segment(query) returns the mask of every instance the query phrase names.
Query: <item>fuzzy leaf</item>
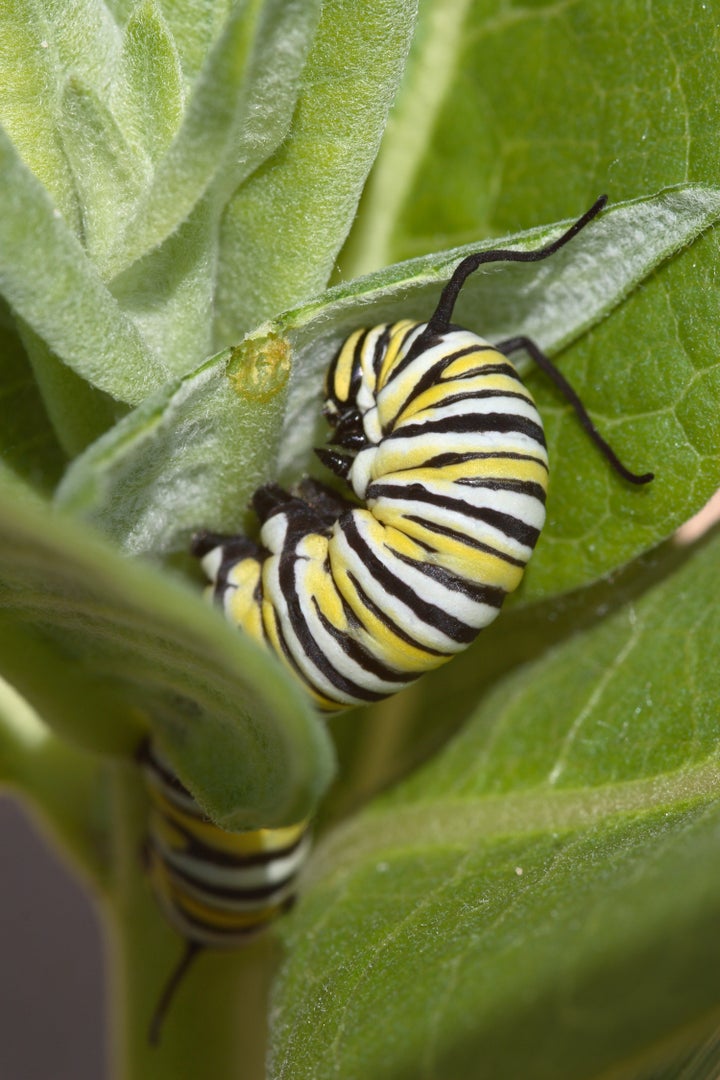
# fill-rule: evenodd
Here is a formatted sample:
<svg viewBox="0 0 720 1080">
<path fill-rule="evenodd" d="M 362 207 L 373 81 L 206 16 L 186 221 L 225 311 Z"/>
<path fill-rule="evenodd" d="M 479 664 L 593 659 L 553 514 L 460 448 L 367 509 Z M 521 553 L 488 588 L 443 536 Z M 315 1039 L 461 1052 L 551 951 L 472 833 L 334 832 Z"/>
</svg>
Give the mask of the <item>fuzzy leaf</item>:
<svg viewBox="0 0 720 1080">
<path fill-rule="evenodd" d="M 106 289 L 80 245 L 54 207 L 45 189 L 20 159 L 6 135 L 0 129 L 0 165 L 4 179 L 0 191 L 0 289 L 14 310 L 64 363 L 83 378 L 120 401 L 138 402 L 154 387 L 165 381 L 163 365 L 149 354 L 137 332 Z M 38 248 L 38 237 L 42 237 L 42 248 Z"/>
<path fill-rule="evenodd" d="M 229 183 L 228 196 L 239 179 L 276 146 L 284 132 L 295 97 L 295 86 L 309 35 L 314 27 L 316 4 L 249 0 L 234 7 L 194 86 L 180 128 L 156 170 L 150 187 L 140 200 L 111 261 L 112 272 L 116 274 L 161 244 L 185 219 L 205 193 L 217 173 L 229 165 L 229 181 L 221 180 L 221 187 Z M 277 121 L 263 123 L 273 102 L 263 100 L 264 92 L 272 86 L 279 111 Z M 272 61 L 280 68 L 281 92 L 265 72 Z"/>
<path fill-rule="evenodd" d="M 715 660 L 720 644 L 720 610 L 706 603 L 717 582 L 720 542 L 717 536 L 661 584 L 598 625 L 498 684 L 461 735 L 434 763 L 334 835 L 318 850 L 305 897 L 286 929 L 288 951 L 275 996 L 274 1077 L 448 1077 L 594 1077 L 611 1071 L 636 1076 L 655 1062 L 669 1036 L 684 1044 L 713 1029 L 720 1003 L 714 971 L 720 956 L 712 929 L 720 913 L 720 892 L 712 854 L 720 828 L 717 711 L 720 688 Z"/>
<path fill-rule="evenodd" d="M 169 384 L 117 425 L 71 465 L 57 493 L 58 505 L 92 522 L 130 553 L 186 551 L 191 534 L 200 528 L 238 528 L 243 524 L 247 502 L 260 483 L 269 479 L 276 454 L 290 365 L 288 347 L 279 339 L 270 337 L 254 342 L 254 349 L 224 350 L 191 375 Z M 218 474 L 226 478 L 224 485 L 217 482 Z"/>
<path fill-rule="evenodd" d="M 116 92 L 118 112 L 122 113 L 127 140 L 150 162 L 155 162 L 165 153 L 181 121 L 184 98 L 181 66 L 174 40 L 154 0 L 145 0 L 135 6 L 124 29 L 122 61 L 123 75 Z"/>
<path fill-rule="evenodd" d="M 160 9 L 172 33 L 175 44 L 178 50 L 186 83 L 190 86 L 201 70 L 210 50 L 222 31 L 233 5 L 233 0 L 159 0 Z M 135 0 L 114 0 L 114 5 L 129 4 Z"/>
<path fill-rule="evenodd" d="M 244 80 L 240 94 L 226 84 L 222 89 L 234 106 L 224 105 L 230 122 L 214 153 L 195 160 L 200 148 L 184 147 L 191 157 L 187 168 L 200 170 L 204 163 L 213 178 L 210 189 L 196 204 L 185 221 L 170 220 L 171 232 L 161 244 L 118 275 L 112 283 L 113 294 L 140 332 L 149 348 L 164 359 L 173 375 L 189 373 L 214 350 L 213 314 L 217 269 L 217 235 L 219 214 L 238 184 L 282 139 L 290 122 L 297 93 L 299 75 L 317 15 L 315 2 L 274 0 L 258 13 L 248 70 L 236 72 Z M 189 115 L 179 138 L 191 138 Z M 218 84 L 221 74 L 210 66 L 209 78 Z M 138 227 L 144 230 L 146 223 L 141 210 Z M 202 116 L 196 119 L 205 138 Z M 160 170 L 170 167 L 167 160 Z M 241 293 L 234 302 L 241 304 Z M 181 153 L 177 146 L 171 153 Z"/>
<path fill-rule="evenodd" d="M 3 92 L 0 101 L 0 122 L 12 140 L 23 160 L 46 187 L 71 229 L 80 235 L 80 211 L 71 170 L 66 155 L 61 122 L 63 90 L 69 73 L 99 94 L 113 78 L 120 47 L 118 30 L 105 6 L 93 0 L 69 0 L 63 3 L 29 3 L 24 0 L 6 0 L 0 21 L 0 73 Z M 3 167 L 4 185 L 8 181 Z"/>
<path fill-rule="evenodd" d="M 0 459 L 5 467 L 11 470 L 31 485 L 47 492 L 55 485 L 65 464 L 65 460 L 51 428 L 26 355 L 7 309 L 2 305 L 0 309 L 0 414 Z"/>
<path fill-rule="evenodd" d="M 213 351 L 212 316 L 215 264 L 214 258 L 215 240 L 212 225 L 212 209 L 206 201 L 201 201 L 185 221 L 156 249 L 130 266 L 112 282 L 112 292 L 125 314 L 139 331 L 147 347 L 162 359 L 171 375 L 183 374 L 192 370 Z"/>
<path fill-rule="evenodd" d="M 137 746 L 144 730 L 153 732 L 179 774 L 214 820 L 233 829 L 297 820 L 307 814 L 329 779 L 331 764 L 326 736 L 298 687 L 273 657 L 226 625 L 225 621 L 188 588 L 119 555 L 70 522 L 55 515 L 49 528 L 48 510 L 15 502 L 10 491 L 4 496 L 0 525 L 3 573 L 0 588 L 1 629 L 0 669 L 51 726 L 74 740 L 97 749 L 127 753 Z"/>
<path fill-rule="evenodd" d="M 215 176 L 212 198 L 215 204 L 223 207 L 242 181 L 280 145 L 291 125 L 300 87 L 300 78 L 317 26 L 321 5 L 320 0 L 265 0 L 260 17 L 246 76 L 246 95 L 243 108 L 234 126 L 231 142 L 222 167 Z"/>
<path fill-rule="evenodd" d="M 62 100 L 63 109 L 62 124 L 63 144 L 71 166 L 79 201 L 83 244 L 90 258 L 102 270 L 109 254 L 114 247 L 148 179 L 147 166 L 131 148 L 113 115 L 96 94 L 76 78 L 70 78 Z"/>
<path fill-rule="evenodd" d="M 321 20 L 304 70 L 291 132 L 279 150 L 238 191 L 223 218 L 218 288 L 217 343 L 228 344 L 259 321 L 303 300 L 325 286 L 336 256 L 350 226 L 365 178 L 374 158 L 401 75 L 414 24 L 416 0 L 331 0 L 323 4 Z"/>
<path fill-rule="evenodd" d="M 133 216 L 126 224 L 122 241 L 109 264 L 111 274 L 115 275 L 160 244 L 186 218 L 203 194 L 222 161 L 237 108 L 237 98 L 242 85 L 260 0 L 251 0 L 236 6 L 215 46 L 209 55 L 187 106 L 181 127 L 155 171 L 152 183 L 135 209 Z"/>
</svg>

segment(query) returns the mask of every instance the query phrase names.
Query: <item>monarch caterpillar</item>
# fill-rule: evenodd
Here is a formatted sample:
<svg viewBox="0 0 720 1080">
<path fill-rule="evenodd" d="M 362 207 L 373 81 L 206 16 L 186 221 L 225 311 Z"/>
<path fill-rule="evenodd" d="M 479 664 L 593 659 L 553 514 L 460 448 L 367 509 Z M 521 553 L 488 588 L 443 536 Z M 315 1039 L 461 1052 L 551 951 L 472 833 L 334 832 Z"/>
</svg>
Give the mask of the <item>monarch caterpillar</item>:
<svg viewBox="0 0 720 1080">
<path fill-rule="evenodd" d="M 167 918 L 186 940 L 186 949 L 160 997 L 150 1027 L 149 1042 L 157 1044 L 164 1015 L 177 986 L 197 953 L 206 948 L 234 949 L 247 942 L 293 905 L 295 897 L 295 879 L 309 851 L 310 840 L 306 821 L 284 828 L 261 829 L 237 833 L 226 832 L 208 820 L 154 745 L 145 742 L 138 755 L 149 793 L 151 809 L 145 852 L 145 862 L 151 885 Z"/>
<path fill-rule="evenodd" d="M 327 371 L 325 414 L 332 428 L 329 449 L 315 450 L 322 463 L 349 484 L 353 499 L 308 478 L 292 494 L 271 483 L 258 489 L 251 502 L 261 523 L 260 541 L 203 531 L 193 537 L 192 552 L 201 559 L 214 595 L 229 619 L 276 653 L 302 682 L 321 711 L 330 712 L 385 698 L 463 649 L 497 616 L 505 596 L 517 587 L 544 523 L 548 467 L 541 417 L 508 356 L 522 349 L 547 373 L 572 406 L 582 426 L 613 467 L 626 481 L 644 485 L 654 476 L 630 473 L 594 426 L 576 393 L 532 340 L 520 335 L 494 345 L 450 323 L 463 282 L 481 265 L 497 261 L 532 262 L 548 258 L 578 234 L 605 206 L 604 195 L 555 242 L 530 252 L 499 249 L 472 254 L 459 263 L 427 324 L 406 320 L 355 331 L 343 343 Z M 163 907 L 188 944 L 162 995 L 150 1029 L 155 1043 L 169 1000 L 194 957 L 201 948 L 240 945 L 292 904 L 294 878 L 308 849 L 307 824 L 229 835 L 210 823 L 153 747 L 141 753 L 154 809 L 147 854 L 150 877 Z M 252 871 L 260 865 L 277 876 L 258 885 Z"/>
<path fill-rule="evenodd" d="M 625 480 L 642 485 L 654 477 L 631 473 L 597 431 L 575 391 L 530 338 L 519 336 L 494 344 L 451 324 L 453 309 L 465 281 L 479 266 L 496 261 L 532 262 L 548 258 L 578 234 L 605 206 L 604 195 L 555 242 L 533 251 L 493 250 L 472 254 L 459 263 L 427 324 L 406 320 L 355 331 L 345 340 L 328 369 L 324 412 L 332 429 L 329 449 L 315 450 L 322 463 L 348 483 L 354 500 L 306 478 L 292 495 L 273 483 L 257 490 L 251 503 L 261 523 L 260 544 L 247 538 L 202 532 L 193 537 L 192 552 L 201 558 L 215 598 L 230 620 L 275 652 L 303 683 L 320 710 L 330 712 L 388 697 L 464 648 L 496 617 L 506 596 L 517 587 L 544 523 L 548 465 L 541 417 L 508 356 L 522 349 L 547 373 L 573 407 L 583 427 L 613 467 Z"/>
</svg>

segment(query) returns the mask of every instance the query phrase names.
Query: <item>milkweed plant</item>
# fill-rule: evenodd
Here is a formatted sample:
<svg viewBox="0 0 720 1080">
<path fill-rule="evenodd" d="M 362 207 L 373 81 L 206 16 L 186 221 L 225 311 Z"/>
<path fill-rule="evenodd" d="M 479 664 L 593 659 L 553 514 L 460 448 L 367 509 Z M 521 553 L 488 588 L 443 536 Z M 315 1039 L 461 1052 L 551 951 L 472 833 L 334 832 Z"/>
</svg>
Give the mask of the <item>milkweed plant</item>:
<svg viewBox="0 0 720 1080">
<path fill-rule="evenodd" d="M 35 813 L 98 904 L 109 939 L 112 1074 L 118 1078 L 223 1077 L 367 1080 L 716 1076 L 720 1062 L 718 712 L 720 685 L 719 536 L 680 546 L 672 536 L 720 484 L 720 381 L 716 220 L 720 215 L 720 5 L 633 4 L 511 5 L 493 0 L 17 0 L 0 14 L 0 366 L 0 677 L 0 782 Z M 393 699 L 322 722 L 289 671 L 208 605 L 189 541 L 196 530 L 253 531 L 247 502 L 260 483 L 323 475 L 311 450 L 326 438 L 320 410 L 325 369 L 352 329 L 402 317 L 427 319 L 455 265 L 472 250 L 548 244 L 604 192 L 609 206 L 577 239 L 544 263 L 487 266 L 465 286 L 453 319 L 491 341 L 527 334 L 554 358 L 622 459 L 657 477 L 643 490 L 624 484 L 581 431 L 570 408 L 540 372 L 520 367 L 545 423 L 551 476 L 547 523 L 522 587 L 496 624 L 462 655 Z M 171 1003 L 159 1046 L 148 1045 L 148 1021 L 184 943 L 158 911 L 141 858 L 148 805 L 135 755 L 150 737 L 215 824 L 236 831 L 314 819 L 315 845 L 294 910 L 242 950 L 201 954 Z"/>
</svg>

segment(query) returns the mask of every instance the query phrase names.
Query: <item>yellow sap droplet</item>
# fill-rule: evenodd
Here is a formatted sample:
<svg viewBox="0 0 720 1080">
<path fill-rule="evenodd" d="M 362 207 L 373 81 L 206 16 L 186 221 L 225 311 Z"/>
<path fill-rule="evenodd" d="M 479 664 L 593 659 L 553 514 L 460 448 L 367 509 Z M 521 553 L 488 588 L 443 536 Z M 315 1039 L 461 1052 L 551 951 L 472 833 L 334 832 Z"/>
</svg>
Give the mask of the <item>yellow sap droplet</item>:
<svg viewBox="0 0 720 1080">
<path fill-rule="evenodd" d="M 260 403 L 268 402 L 286 386 L 289 377 L 291 348 L 289 340 L 270 334 L 265 337 L 247 340 L 233 349 L 228 366 L 228 375 L 237 394 L 249 401 Z"/>
</svg>

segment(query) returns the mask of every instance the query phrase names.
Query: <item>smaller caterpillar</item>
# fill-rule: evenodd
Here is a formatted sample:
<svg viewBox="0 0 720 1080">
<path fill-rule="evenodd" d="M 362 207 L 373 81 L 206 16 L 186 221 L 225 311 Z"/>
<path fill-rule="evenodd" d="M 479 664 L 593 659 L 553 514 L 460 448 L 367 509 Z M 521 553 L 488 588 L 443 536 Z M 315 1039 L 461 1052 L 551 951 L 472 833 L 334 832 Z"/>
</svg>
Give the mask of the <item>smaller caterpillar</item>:
<svg viewBox="0 0 720 1080">
<path fill-rule="evenodd" d="M 162 1022 L 173 995 L 194 957 L 205 948 L 233 949 L 242 946 L 293 905 L 295 898 L 295 879 L 309 852 L 310 840 L 306 821 L 284 828 L 261 829 L 244 832 L 226 832 L 208 820 L 152 743 L 144 744 L 138 755 L 150 797 L 151 809 L 145 856 L 149 879 L 164 914 L 186 941 L 186 950 L 162 992 L 150 1025 L 149 1042 L 155 1046 L 159 1041 Z"/>
<path fill-rule="evenodd" d="M 485 264 L 497 261 L 531 262 L 548 258 L 578 234 L 606 205 L 604 195 L 555 242 L 530 252 L 500 249 L 472 254 L 459 263 L 427 324 L 405 320 L 353 332 L 331 362 L 326 381 L 325 414 L 331 427 L 330 449 L 315 450 L 320 460 L 350 486 L 349 498 L 307 478 L 292 495 L 272 483 L 257 490 L 251 503 L 261 523 L 260 541 L 201 531 L 191 544 L 212 583 L 212 593 L 230 620 L 277 654 L 306 688 L 319 710 L 330 712 L 388 697 L 468 646 L 497 615 L 506 596 L 518 586 L 544 523 L 548 465 L 541 416 L 508 357 L 523 349 L 546 372 L 572 406 L 582 426 L 618 474 L 633 484 L 649 483 L 653 474 L 636 475 L 626 468 L 594 426 L 577 394 L 532 340 L 520 335 L 494 345 L 451 323 L 454 306 L 467 277 Z"/>
</svg>

